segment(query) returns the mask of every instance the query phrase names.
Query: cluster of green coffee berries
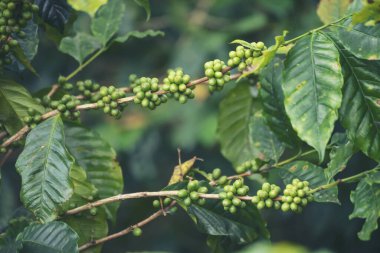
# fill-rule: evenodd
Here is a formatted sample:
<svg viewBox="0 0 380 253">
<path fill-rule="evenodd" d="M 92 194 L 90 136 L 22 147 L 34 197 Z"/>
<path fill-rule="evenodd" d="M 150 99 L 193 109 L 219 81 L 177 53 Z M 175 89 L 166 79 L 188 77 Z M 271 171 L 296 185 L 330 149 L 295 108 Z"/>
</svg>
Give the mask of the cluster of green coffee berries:
<svg viewBox="0 0 380 253">
<path fill-rule="evenodd" d="M 24 123 L 28 125 L 31 128 L 35 128 L 37 124 L 39 124 L 42 120 L 42 115 L 35 110 L 31 108 L 29 108 L 27 112 L 28 114 L 28 116 L 25 116 L 23 119 Z"/>
<path fill-rule="evenodd" d="M 92 82 L 94 81 L 87 79 L 89 80 L 81 81 L 77 81 L 76 85 L 78 90 L 83 96 L 86 99 L 92 102 L 94 102 L 98 101 L 99 97 L 96 92 L 99 91 L 100 87 L 101 86 L 97 83 Z"/>
<path fill-rule="evenodd" d="M 168 71 L 168 75 L 163 81 L 164 83 L 162 87 L 163 90 L 168 92 L 168 96 L 172 96 L 182 104 L 186 103 L 188 99 L 193 99 L 195 96 L 193 89 L 194 89 L 194 86 L 187 87 L 190 81 L 190 76 L 186 74 L 184 74 L 183 70 L 180 68 L 174 69 L 176 70 L 170 69 Z"/>
<path fill-rule="evenodd" d="M 128 77 L 131 83 L 132 90 L 135 95 L 134 102 L 135 104 L 139 104 L 143 107 L 153 110 L 162 103 L 166 103 L 168 99 L 165 94 L 156 94 L 159 90 L 159 82 L 158 78 L 154 78 L 144 77 L 139 78 L 133 74 Z"/>
<path fill-rule="evenodd" d="M 5 64 L 11 64 L 11 59 L 9 55 L 11 48 L 17 46 L 18 42 L 14 35 L 16 35 L 21 38 L 23 38 L 27 35 L 21 30 L 26 26 L 28 21 L 32 18 L 34 12 L 38 11 L 38 6 L 33 4 L 28 0 L 2 0 L 0 3 L 0 67 Z"/>
<path fill-rule="evenodd" d="M 199 205 L 203 205 L 206 203 L 206 199 L 202 198 L 199 194 L 205 194 L 208 192 L 208 188 L 205 186 L 200 186 L 199 181 L 197 180 L 192 180 L 188 182 L 187 187 L 186 189 L 182 189 L 178 191 L 178 197 L 182 199 L 184 204 L 189 207 L 192 203 L 196 203 Z"/>
<path fill-rule="evenodd" d="M 65 90 L 67 90 L 68 91 L 73 89 L 74 87 L 74 85 L 66 80 L 66 78 L 62 76 L 61 75 L 58 79 L 58 85 Z"/>
<path fill-rule="evenodd" d="M 225 211 L 228 211 L 233 214 L 237 212 L 237 208 L 244 208 L 247 204 L 238 197 L 245 196 L 246 196 L 249 190 L 249 186 L 245 185 L 242 179 L 237 179 L 231 184 L 233 185 L 227 185 L 223 187 L 223 191 L 219 193 L 219 196 L 222 200 L 222 204 Z"/>
<path fill-rule="evenodd" d="M 173 200 L 171 198 L 167 197 L 165 198 L 164 198 L 162 202 L 162 206 L 163 208 L 167 207 L 171 204 Z M 157 199 L 153 201 L 153 207 L 157 208 L 161 208 L 161 201 Z M 175 206 L 172 207 L 167 211 L 172 214 L 176 212 L 179 209 Z"/>
<path fill-rule="evenodd" d="M 253 42 L 251 43 L 249 48 L 244 46 L 240 45 L 236 47 L 235 51 L 230 51 L 229 54 L 229 59 L 227 63 L 227 65 L 231 67 L 235 67 L 237 66 L 239 71 L 242 71 L 252 64 L 254 59 L 262 55 L 262 51 L 266 49 L 266 47 L 264 43 L 260 41 L 261 42 Z"/>
<path fill-rule="evenodd" d="M 63 117 L 74 120 L 79 118 L 80 114 L 80 111 L 75 108 L 80 104 L 80 100 L 76 98 L 77 97 L 70 95 L 66 94 L 59 100 L 57 100 L 51 101 L 50 106 L 53 109 L 55 109 L 59 111 Z"/>
<path fill-rule="evenodd" d="M 99 108 L 103 108 L 104 113 L 109 114 L 109 115 L 117 118 L 117 119 L 121 117 L 121 113 L 123 110 L 126 104 L 118 103 L 118 99 L 122 98 L 126 95 L 124 91 L 120 89 L 118 89 L 113 86 L 105 87 L 107 86 L 102 86 L 97 93 L 93 96 L 92 100 L 93 100 L 97 101 L 97 105 Z"/>
<path fill-rule="evenodd" d="M 236 167 L 235 171 L 239 174 L 244 173 L 248 171 L 250 171 L 254 173 L 257 173 L 259 171 L 260 167 L 260 160 L 256 159 L 252 159 L 254 160 L 247 161 L 240 165 Z"/>
<path fill-rule="evenodd" d="M 313 200 L 313 196 L 309 193 L 310 189 L 309 186 L 309 182 L 305 181 L 301 181 L 298 179 L 293 179 L 292 183 L 287 185 L 283 192 L 283 196 L 281 197 L 281 201 L 283 202 L 281 206 L 281 210 L 285 212 L 290 210 L 296 212 L 301 212 L 303 207 L 304 207 L 310 202 Z"/>
<path fill-rule="evenodd" d="M 253 196 L 251 200 L 253 204 L 255 204 L 256 205 L 258 209 L 262 209 L 266 207 L 269 208 L 273 207 L 276 209 L 280 209 L 281 205 L 280 201 L 279 201 L 278 197 L 281 191 L 281 188 L 275 184 L 271 184 L 267 182 L 263 184 L 261 189 L 257 191 L 256 196 Z"/>
<path fill-rule="evenodd" d="M 228 183 L 228 179 L 227 176 L 223 175 L 222 176 L 222 172 L 220 168 L 216 168 L 211 172 L 213 173 L 209 173 L 208 176 L 209 180 L 213 180 L 214 181 L 216 185 L 223 186 Z"/>
<path fill-rule="evenodd" d="M 208 88 L 210 92 L 212 92 L 222 90 L 226 82 L 230 81 L 230 71 L 224 72 L 223 71 L 227 66 L 224 62 L 218 59 L 214 59 L 216 60 L 206 62 L 204 65 L 205 72 L 204 72 L 206 77 L 208 77 Z"/>
</svg>

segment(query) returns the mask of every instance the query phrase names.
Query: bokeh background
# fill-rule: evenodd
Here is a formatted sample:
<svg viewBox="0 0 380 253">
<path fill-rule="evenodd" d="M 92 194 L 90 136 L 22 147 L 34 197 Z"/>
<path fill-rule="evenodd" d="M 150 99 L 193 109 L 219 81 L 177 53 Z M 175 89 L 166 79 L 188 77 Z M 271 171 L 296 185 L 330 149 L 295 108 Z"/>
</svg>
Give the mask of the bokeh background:
<svg viewBox="0 0 380 253">
<path fill-rule="evenodd" d="M 159 29 L 165 32 L 165 37 L 146 38 L 142 40 L 132 39 L 124 44 L 114 46 L 77 76 L 77 80 L 91 78 L 102 84 L 112 84 L 116 86 L 128 86 L 128 76 L 133 73 L 142 76 L 164 76 L 168 68 L 181 67 L 194 78 L 202 76 L 204 62 L 216 58 L 227 60 L 228 51 L 234 47 L 228 43 L 237 38 L 252 41 L 262 41 L 271 44 L 275 35 L 281 34 L 283 30 L 290 30 L 289 37 L 294 37 L 310 29 L 322 25 L 316 14 L 317 1 L 305 0 L 200 0 L 196 1 L 176 0 L 151 1 L 152 17 L 147 23 L 144 10 L 136 5 L 133 0 L 127 0 L 127 14 L 124 22 L 125 30 Z M 116 121 L 98 112 L 83 113 L 82 119 L 84 124 L 94 129 L 118 151 L 118 158 L 123 170 L 126 192 L 159 190 L 166 185 L 172 169 L 177 164 L 177 148 L 182 149 L 182 159 L 188 159 L 195 155 L 205 159 L 196 166 L 210 170 L 219 166 L 227 174 L 233 174 L 232 166 L 220 153 L 216 132 L 219 101 L 234 84 L 230 84 L 220 93 L 210 96 L 205 86 L 196 88 L 197 98 L 183 105 L 173 101 L 162 106 L 153 112 L 131 105 L 125 111 L 122 119 Z M 268 224 L 272 242 L 286 242 L 303 245 L 311 250 L 325 249 L 339 253 L 380 252 L 380 231 L 375 231 L 370 242 L 361 242 L 356 235 L 363 223 L 359 220 L 349 220 L 348 217 L 353 208 L 349 200 L 350 186 L 342 186 L 340 193 L 341 206 L 330 204 L 311 204 L 301 215 L 285 214 L 280 212 L 264 211 L 263 215 Z M 102 252 L 116 253 L 142 251 L 186 252 L 209 252 L 206 243 L 206 235 L 200 234 L 185 213 L 180 210 L 176 215 L 158 219 L 143 229 L 143 236 L 138 238 L 128 235 L 106 244 Z M 75 61 L 57 50 L 56 45 L 41 32 L 41 41 L 38 54 L 33 63 L 40 77 L 36 78 L 25 71 L 16 77 L 33 92 L 50 86 L 60 74 L 65 75 L 71 72 L 76 66 Z M 20 180 L 14 169 L 15 155 L 3 169 L 3 181 L 0 196 L 0 226 L 3 226 L 20 204 L 18 195 Z M 132 200 L 122 203 L 119 210 L 117 223 L 111 228 L 111 232 L 117 231 L 146 217 L 153 211 L 150 200 Z M 369 168 L 373 165 L 358 154 L 352 161 L 343 175 L 349 175 L 361 170 Z M 84 27 L 88 26 L 89 18 L 83 13 L 75 24 Z"/>
</svg>

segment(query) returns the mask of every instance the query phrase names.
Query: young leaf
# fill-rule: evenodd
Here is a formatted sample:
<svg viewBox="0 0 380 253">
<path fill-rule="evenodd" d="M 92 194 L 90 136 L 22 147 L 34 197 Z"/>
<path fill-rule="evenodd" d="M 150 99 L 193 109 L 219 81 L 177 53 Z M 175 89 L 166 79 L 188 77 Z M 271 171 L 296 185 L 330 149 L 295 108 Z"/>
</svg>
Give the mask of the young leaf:
<svg viewBox="0 0 380 253">
<path fill-rule="evenodd" d="M 318 151 L 320 162 L 324 159 L 325 149 L 334 128 L 334 124 L 338 117 L 338 110 L 341 104 L 342 98 L 342 94 L 341 89 L 343 85 L 343 78 L 339 61 L 339 53 L 334 44 L 324 34 L 318 33 L 314 33 L 301 39 L 296 44 L 289 52 L 285 62 L 282 87 L 284 92 L 285 109 L 293 127 L 301 139 Z"/>
<path fill-rule="evenodd" d="M 209 235 L 227 237 L 236 243 L 240 244 L 252 242 L 260 238 L 268 238 L 269 235 L 264 223 L 259 213 L 256 208 L 250 205 L 243 209 L 239 210 L 239 214 L 237 215 L 226 214 L 221 205 L 216 206 L 208 209 L 195 205 L 191 205 L 188 209 L 188 213 L 192 218 L 200 231 Z"/>
<path fill-rule="evenodd" d="M 313 189 L 331 182 L 334 180 L 329 180 L 325 174 L 323 169 L 311 163 L 304 161 L 297 161 L 284 166 L 284 167 L 279 170 L 279 174 L 283 180 L 285 184 L 291 183 L 293 179 L 297 178 L 301 180 L 308 181 L 310 184 L 309 188 Z M 337 185 L 327 190 L 318 191 L 313 194 L 315 201 L 320 202 L 328 202 L 339 203 L 338 196 L 338 190 Z"/>
<path fill-rule="evenodd" d="M 79 252 L 77 243 L 79 238 L 77 234 L 66 224 L 58 221 L 48 223 L 44 224 L 37 224 L 29 225 L 16 240 L 22 244 L 22 248 L 21 252 L 35 253 L 39 253 L 46 252 L 47 248 L 49 253 L 57 253 L 66 252 L 75 253 Z"/>
<path fill-rule="evenodd" d="M 84 33 L 79 32 L 73 37 L 66 37 L 62 39 L 59 46 L 59 50 L 64 53 L 68 54 L 74 58 L 79 64 L 82 64 L 85 59 L 91 54 L 101 47 L 101 45 L 99 41 L 94 36 Z"/>
<path fill-rule="evenodd" d="M 110 39 L 116 34 L 120 27 L 122 19 L 125 13 L 125 5 L 123 1 L 117 0 L 110 0 L 107 4 L 102 6 L 97 12 L 95 16 L 92 20 L 91 26 L 91 30 L 94 36 L 105 46 Z"/>
<path fill-rule="evenodd" d="M 129 38 L 134 37 L 140 39 L 144 38 L 150 36 L 148 37 L 164 36 L 164 32 L 163 32 L 159 30 L 154 30 L 150 29 L 142 32 L 138 31 L 132 31 L 127 33 L 123 35 L 120 35 L 113 41 L 117 42 L 122 43 L 126 42 Z"/>
<path fill-rule="evenodd" d="M 283 151 L 282 145 L 268 127 L 263 116 L 261 106 L 258 99 L 254 99 L 248 83 L 241 83 L 236 87 L 230 91 L 220 104 L 220 113 L 218 123 L 218 132 L 220 140 L 222 154 L 236 166 L 248 160 L 259 158 L 263 160 L 277 160 Z"/>
<path fill-rule="evenodd" d="M 65 26 L 65 25 L 69 19 L 70 13 L 70 7 L 66 2 L 65 0 L 35 0 L 35 4 L 37 4 L 39 8 L 38 14 L 45 22 L 61 31 L 62 32 Z"/>
<path fill-rule="evenodd" d="M 151 13 L 150 4 L 149 0 L 135 0 L 136 3 L 140 6 L 144 8 L 146 12 L 147 18 L 146 20 L 148 21 L 150 19 Z"/>
<path fill-rule="evenodd" d="M 346 13 L 350 3 L 351 3 L 351 0 L 321 0 L 318 6 L 317 13 L 319 17 L 324 24 L 328 24 L 333 22 L 343 17 Z"/>
<path fill-rule="evenodd" d="M 342 47 L 338 47 L 341 55 L 341 61 L 345 82 L 343 90 L 343 98 L 342 105 L 339 112 L 342 125 L 347 129 L 348 136 L 361 151 L 374 160 L 380 161 L 380 109 L 379 105 L 380 97 L 380 92 L 377 88 L 380 79 L 380 75 L 378 71 L 380 67 L 380 62 L 376 61 L 361 60 L 352 55 L 350 52 Z"/>
<path fill-rule="evenodd" d="M 370 60 L 380 60 L 380 50 L 377 49 L 380 47 L 380 23 L 373 26 L 367 26 L 363 24 L 358 24 L 352 27 L 350 25 L 352 19 L 348 19 L 343 25 L 347 27 L 340 29 L 338 34 L 339 40 L 345 48 L 358 58 Z"/>
<path fill-rule="evenodd" d="M 44 108 L 35 101 L 27 90 L 21 85 L 9 79 L 0 78 L 0 122 L 2 122 L 9 133 L 12 134 L 16 133 L 19 129 L 23 127 L 23 118 L 28 115 L 28 109 L 31 108 L 35 110 L 40 113 L 43 113 Z"/>
<path fill-rule="evenodd" d="M 116 152 L 97 134 L 79 125 L 73 124 L 68 124 L 65 126 L 66 144 L 67 148 L 74 157 L 79 165 L 86 170 L 88 179 L 98 190 L 98 194 L 99 198 L 104 198 L 116 195 L 122 193 L 123 189 L 123 178 L 121 169 L 116 160 Z M 106 206 L 107 214 L 110 218 L 114 219 L 120 203 L 113 203 Z"/>
<path fill-rule="evenodd" d="M 48 222 L 54 220 L 57 216 L 57 210 L 59 206 L 70 198 L 73 192 L 69 176 L 70 170 L 73 164 L 73 159 L 65 147 L 65 139 L 63 125 L 60 116 L 55 116 L 41 123 L 28 134 L 24 150 L 20 155 L 16 163 L 16 167 L 21 176 L 22 181 L 21 188 L 21 200 L 26 208 L 33 212 L 36 217 L 42 222 Z"/>
<path fill-rule="evenodd" d="M 357 150 L 354 146 L 353 142 L 348 139 L 346 135 L 347 134 L 334 134 L 332 138 L 332 142 L 336 142 L 334 143 L 329 155 L 330 155 L 330 160 L 324 172 L 330 183 L 334 176 L 340 172 L 345 169 L 347 163 L 352 156 Z M 333 139 L 337 139 L 336 141 Z"/>
<path fill-rule="evenodd" d="M 360 180 L 355 190 L 351 192 L 350 200 L 354 204 L 354 208 L 353 212 L 349 217 L 350 219 L 355 218 L 362 218 L 366 220 L 361 230 L 358 234 L 358 237 L 362 240 L 370 240 L 371 233 L 378 228 L 377 220 L 378 220 L 380 213 L 380 172 L 366 177 Z"/>
<path fill-rule="evenodd" d="M 260 84 L 261 84 L 259 92 L 263 105 L 264 115 L 265 116 L 269 126 L 274 133 L 278 136 L 280 140 L 286 144 L 291 148 L 294 148 L 299 145 L 299 140 L 295 132 L 292 127 L 289 119 L 286 114 L 284 104 L 284 98 L 283 91 L 281 86 L 282 78 L 283 62 L 278 58 L 276 58 L 267 66 L 261 71 L 260 76 Z"/>
<path fill-rule="evenodd" d="M 75 10 L 80 11 L 82 11 L 87 13 L 91 16 L 95 16 L 94 15 L 100 7 L 108 2 L 108 0 L 69 0 L 67 1 Z"/>
</svg>

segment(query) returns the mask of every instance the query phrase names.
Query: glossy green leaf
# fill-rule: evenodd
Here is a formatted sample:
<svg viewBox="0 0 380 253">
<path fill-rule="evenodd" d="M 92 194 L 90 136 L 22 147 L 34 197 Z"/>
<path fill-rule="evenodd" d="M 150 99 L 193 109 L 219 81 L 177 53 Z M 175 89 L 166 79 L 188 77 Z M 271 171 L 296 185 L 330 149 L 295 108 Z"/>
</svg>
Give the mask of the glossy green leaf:
<svg viewBox="0 0 380 253">
<path fill-rule="evenodd" d="M 22 181 L 21 188 L 21 200 L 26 208 L 33 212 L 36 217 L 42 222 L 46 222 L 54 220 L 57 216 L 58 206 L 67 201 L 71 196 L 73 192 L 69 176 L 70 170 L 73 164 L 73 158 L 67 150 L 65 146 L 65 139 L 63 125 L 60 116 L 55 116 L 41 123 L 28 134 L 23 152 L 20 155 L 16 163 L 16 167 L 21 176 Z"/>
<path fill-rule="evenodd" d="M 338 35 L 340 41 L 345 48 L 358 58 L 372 60 L 380 60 L 380 50 L 377 49 L 380 48 L 380 23 L 373 26 L 367 26 L 363 24 L 358 24 L 352 27 L 350 26 L 351 18 L 343 24 L 347 28 L 340 28 Z"/>
<path fill-rule="evenodd" d="M 248 83 L 241 83 L 236 87 L 230 91 L 220 104 L 220 113 L 218 123 L 218 132 L 221 146 L 221 150 L 224 156 L 228 159 L 236 166 L 248 160 L 259 158 L 263 160 L 275 160 L 279 158 L 283 151 L 282 145 L 266 124 L 259 99 L 252 96 L 252 88 L 250 88 Z"/>
<path fill-rule="evenodd" d="M 123 35 L 118 36 L 115 40 L 116 42 L 123 43 L 127 41 L 129 39 L 133 37 L 140 39 L 147 37 L 153 37 L 160 36 L 164 36 L 164 32 L 158 30 L 154 30 L 150 29 L 142 32 L 138 31 L 132 31 L 127 33 Z"/>
<path fill-rule="evenodd" d="M 334 134 L 332 138 L 333 145 L 331 150 L 329 154 L 330 160 L 328 164 L 326 169 L 324 170 L 325 174 L 329 181 L 331 181 L 335 175 L 339 173 L 345 169 L 347 163 L 352 156 L 357 150 L 354 145 L 352 141 L 347 138 L 346 134 Z"/>
<path fill-rule="evenodd" d="M 35 101 L 27 90 L 21 85 L 9 79 L 0 78 L 0 122 L 2 122 L 9 133 L 12 134 L 16 133 L 19 129 L 23 127 L 23 118 L 28 115 L 28 109 L 31 108 L 41 113 L 44 111 L 44 108 Z"/>
<path fill-rule="evenodd" d="M 151 15 L 150 2 L 149 0 L 134 0 L 138 5 L 144 8 L 147 16 L 147 21 L 149 20 Z"/>
<path fill-rule="evenodd" d="M 66 141 L 66 145 L 70 152 L 74 157 L 79 165 L 86 170 L 88 179 L 98 190 L 98 194 L 99 198 L 104 198 L 116 195 L 122 193 L 123 189 L 123 178 L 121 169 L 116 160 L 116 153 L 99 135 L 94 132 L 79 125 L 73 124 L 67 124 L 65 128 Z M 115 218 L 116 212 L 119 206 L 119 203 L 114 203 L 106 205 L 109 217 L 113 219 Z"/>
<path fill-rule="evenodd" d="M 123 1 L 117 0 L 110 0 L 107 4 L 102 6 L 96 14 L 91 23 L 91 30 L 94 36 L 105 46 L 110 39 L 116 34 L 120 27 L 122 19 L 125 13 L 125 5 Z"/>
<path fill-rule="evenodd" d="M 346 15 L 347 10 L 351 1 L 352 0 L 321 0 L 318 6 L 317 13 L 319 17 L 324 24 L 328 24 L 333 22 Z"/>
<path fill-rule="evenodd" d="M 332 182 L 325 174 L 323 169 L 311 163 L 304 161 L 297 161 L 284 166 L 279 170 L 279 174 L 283 180 L 285 184 L 289 184 L 293 179 L 297 178 L 304 181 L 308 181 L 310 184 L 309 188 L 313 189 L 326 184 Z M 326 190 L 319 191 L 313 194 L 314 196 L 314 200 L 318 202 L 328 202 L 339 203 L 338 196 L 338 190 L 337 186 L 336 186 Z"/>
<path fill-rule="evenodd" d="M 342 105 L 340 109 L 340 120 L 342 124 L 347 130 L 348 136 L 361 151 L 376 161 L 380 161 L 380 91 L 378 87 L 380 83 L 380 75 L 378 71 L 380 67 L 380 61 L 375 61 L 361 60 L 352 55 L 345 48 L 339 48 L 341 55 L 341 61 L 345 82 L 343 90 L 343 98 Z"/>
<path fill-rule="evenodd" d="M 215 236 L 227 237 L 236 243 L 241 244 L 251 242 L 261 238 L 268 238 L 269 235 L 264 223 L 259 213 L 256 208 L 250 205 L 243 209 L 241 209 L 237 215 L 226 214 L 221 205 L 208 209 L 195 205 L 191 205 L 188 209 L 188 213 L 192 216 L 199 230 L 204 233 Z"/>
<path fill-rule="evenodd" d="M 284 65 L 282 87 L 284 92 L 285 102 L 285 109 L 293 127 L 301 139 L 318 151 L 320 161 L 324 159 L 325 149 L 334 128 L 334 124 L 338 117 L 338 110 L 341 104 L 342 98 L 342 94 L 341 89 L 343 85 L 343 78 L 339 61 L 339 53 L 334 44 L 324 34 L 318 33 L 314 33 L 301 39 L 297 43 L 289 52 Z"/>
<path fill-rule="evenodd" d="M 281 88 L 282 78 L 283 62 L 278 58 L 276 58 L 266 67 L 261 71 L 260 76 L 260 80 L 261 88 L 259 92 L 263 105 L 264 115 L 271 129 L 278 137 L 281 141 L 285 143 L 288 147 L 292 148 L 296 148 L 299 144 L 299 140 L 295 132 L 292 127 L 289 119 L 285 111 L 284 102 L 284 97 L 282 87 Z"/>
<path fill-rule="evenodd" d="M 100 7 L 108 2 L 108 0 L 68 0 L 67 2 L 76 10 L 85 12 L 89 14 L 90 16 L 94 16 L 94 15 Z"/>
<path fill-rule="evenodd" d="M 49 223 L 43 224 L 37 224 L 29 225 L 17 239 L 22 245 L 22 249 L 18 252 L 23 253 L 60 253 L 64 252 L 71 253 L 75 253 L 79 252 L 77 243 L 78 239 L 78 235 L 66 224 L 58 221 L 54 221 Z"/>
<path fill-rule="evenodd" d="M 362 218 L 366 220 L 361 230 L 358 234 L 358 237 L 362 240 L 370 240 L 371 233 L 379 227 L 377 222 L 380 215 L 380 172 L 366 177 L 361 180 L 358 184 L 355 190 L 351 192 L 350 200 L 354 204 L 354 208 L 353 212 L 349 217 L 350 219 L 355 218 Z"/>
<path fill-rule="evenodd" d="M 79 32 L 73 37 L 66 37 L 62 39 L 59 46 L 59 50 L 64 53 L 68 54 L 74 58 L 79 64 L 83 63 L 83 62 L 90 54 L 94 53 L 97 49 L 101 48 L 101 45 L 97 38 L 91 35 L 84 33 Z"/>
</svg>

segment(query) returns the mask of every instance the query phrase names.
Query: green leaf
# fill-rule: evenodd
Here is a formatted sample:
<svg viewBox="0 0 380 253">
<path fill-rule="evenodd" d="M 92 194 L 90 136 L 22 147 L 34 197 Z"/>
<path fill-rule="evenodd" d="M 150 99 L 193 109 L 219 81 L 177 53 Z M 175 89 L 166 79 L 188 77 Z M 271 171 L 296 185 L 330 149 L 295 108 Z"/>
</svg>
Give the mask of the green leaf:
<svg viewBox="0 0 380 253">
<path fill-rule="evenodd" d="M 118 36 L 115 40 L 115 42 L 123 43 L 127 41 L 129 38 L 134 37 L 140 39 L 144 38 L 150 36 L 148 37 L 164 36 L 164 32 L 163 32 L 159 30 L 154 30 L 150 29 L 142 32 L 138 31 L 132 31 L 127 33 L 123 35 Z"/>
<path fill-rule="evenodd" d="M 62 220 L 70 226 L 79 236 L 79 245 L 104 237 L 108 234 L 108 226 L 106 213 L 103 208 L 96 208 L 97 211 L 95 215 L 85 212 L 78 216 L 65 216 Z M 95 195 L 97 191 L 96 187 L 88 180 L 85 170 L 76 164 L 73 167 L 70 172 L 70 178 L 73 184 L 74 193 L 68 202 L 65 203 L 63 207 L 63 211 L 86 204 L 95 200 Z M 83 252 L 92 253 L 98 253 L 101 251 L 102 245 L 98 245 Z"/>
<path fill-rule="evenodd" d="M 325 174 L 323 169 L 311 163 L 304 161 L 297 161 L 284 166 L 279 170 L 279 174 L 283 180 L 285 184 L 289 184 L 293 179 L 297 178 L 303 181 L 308 181 L 310 184 L 309 188 L 313 189 L 331 182 L 334 180 L 329 180 Z M 318 202 L 328 202 L 339 203 L 338 194 L 338 190 L 337 185 L 329 189 L 320 191 L 314 193 L 314 200 Z"/>
<path fill-rule="evenodd" d="M 22 244 L 22 248 L 19 253 L 43 253 L 41 252 L 58 253 L 64 252 L 71 253 L 75 253 L 79 252 L 77 243 L 78 239 L 78 235 L 66 224 L 62 222 L 55 221 L 50 223 L 42 224 L 37 224 L 29 225 L 17 239 Z"/>
<path fill-rule="evenodd" d="M 77 164 L 74 164 L 70 171 L 70 179 L 72 183 L 73 187 L 73 194 L 69 200 L 61 206 L 64 212 L 72 208 L 85 204 L 94 200 L 94 196 L 96 196 L 97 188 L 88 180 L 87 176 L 86 171 Z"/>
<path fill-rule="evenodd" d="M 69 176 L 70 170 L 73 164 L 73 159 L 64 145 L 65 139 L 63 125 L 60 116 L 55 116 L 41 123 L 28 134 L 24 150 L 20 155 L 16 163 L 16 167 L 21 176 L 22 181 L 21 190 L 21 200 L 26 208 L 33 212 L 36 217 L 42 222 L 46 222 L 54 220 L 57 216 L 57 212 L 58 206 L 67 201 L 71 196 L 73 192 Z"/>
<path fill-rule="evenodd" d="M 136 3 L 140 6 L 144 8 L 146 12 L 147 18 L 146 20 L 148 21 L 149 20 L 151 15 L 150 2 L 149 0 L 135 0 Z"/>
<path fill-rule="evenodd" d="M 260 214 L 255 207 L 249 205 L 245 208 L 238 211 L 240 212 L 236 215 L 226 214 L 221 205 L 208 209 L 196 205 L 192 205 L 187 209 L 188 213 L 192 218 L 200 231 L 209 235 L 227 237 L 237 244 L 240 244 L 252 242 L 260 238 L 268 238 L 269 234 L 262 219 Z"/>
<path fill-rule="evenodd" d="M 66 141 L 66 145 L 70 152 L 74 157 L 79 165 L 86 170 L 88 179 L 98 190 L 98 194 L 99 198 L 105 198 L 122 193 L 123 189 L 123 178 L 121 169 L 116 160 L 116 152 L 97 134 L 88 129 L 76 124 L 67 124 L 65 128 Z M 113 203 L 105 206 L 107 209 L 107 215 L 114 220 L 119 203 Z"/>
<path fill-rule="evenodd" d="M 345 169 L 347 163 L 352 156 L 357 150 L 354 146 L 353 142 L 349 140 L 345 134 L 334 134 L 332 138 L 332 142 L 335 142 L 330 152 L 329 157 L 330 155 L 330 160 L 324 172 L 330 183 L 334 176 Z"/>
<path fill-rule="evenodd" d="M 122 19 L 125 13 L 125 5 L 123 1 L 117 0 L 110 0 L 107 4 L 102 6 L 96 14 L 92 21 L 91 26 L 91 30 L 94 36 L 105 46 L 110 39 L 116 34 L 120 27 Z"/>
<path fill-rule="evenodd" d="M 4 125 L 7 131 L 11 134 L 13 134 L 23 127 L 23 118 L 28 115 L 28 109 L 31 108 L 35 110 L 40 113 L 43 113 L 44 108 L 34 100 L 28 91 L 21 85 L 10 79 L 0 78 L 0 120 Z"/>
<path fill-rule="evenodd" d="M 267 66 L 261 71 L 260 75 L 260 79 L 261 89 L 259 90 L 259 94 L 263 103 L 264 116 L 265 116 L 268 124 L 273 132 L 277 135 L 280 140 L 286 144 L 289 148 L 294 148 L 300 144 L 297 135 L 292 127 L 289 119 L 285 112 L 283 91 L 281 85 L 282 81 L 282 77 L 283 63 L 279 58 L 276 58 Z"/>
<path fill-rule="evenodd" d="M 339 30 L 338 35 L 339 40 L 345 48 L 358 58 L 370 60 L 380 60 L 380 50 L 377 49 L 380 48 L 380 23 L 373 26 L 367 26 L 363 24 L 358 24 L 352 27 L 350 25 L 351 19 L 348 19 L 343 25 L 347 27 Z"/>
<path fill-rule="evenodd" d="M 319 17 L 324 24 L 328 24 L 333 22 L 343 17 L 346 13 L 350 3 L 351 3 L 351 0 L 321 0 L 318 6 L 317 13 Z"/>
<path fill-rule="evenodd" d="M 0 253 L 10 253 L 17 252 L 18 244 L 17 246 L 16 239 L 17 237 L 24 229 L 26 227 L 30 224 L 31 220 L 29 218 L 25 217 L 21 217 L 15 218 L 10 220 L 7 226 L 5 233 L 0 234 Z"/>
<path fill-rule="evenodd" d="M 107 217 L 103 209 L 97 208 L 97 214 L 93 215 L 85 213 L 80 216 L 68 216 L 62 220 L 66 223 L 78 234 L 79 238 L 78 244 L 82 245 L 91 241 L 105 237 L 108 233 L 108 228 Z M 98 246 L 90 248 L 82 252 L 85 253 L 100 253 L 101 251 L 102 245 L 98 245 Z"/>
<path fill-rule="evenodd" d="M 101 48 L 101 45 L 97 38 L 91 35 L 84 33 L 79 32 L 74 36 L 76 37 L 66 37 L 62 39 L 59 46 L 59 50 L 64 53 L 68 54 L 74 58 L 79 64 L 82 64 L 85 59 L 91 54 L 95 52 L 97 49 Z"/>
<path fill-rule="evenodd" d="M 358 234 L 358 237 L 362 240 L 370 240 L 371 233 L 379 227 L 377 223 L 380 213 L 380 174 L 379 172 L 373 175 L 370 175 L 362 179 L 358 184 L 355 190 L 351 192 L 350 200 L 354 204 L 354 208 L 353 212 L 349 217 L 350 219 L 357 218 L 362 218 L 366 220 L 361 230 Z"/>
<path fill-rule="evenodd" d="M 296 44 L 289 52 L 284 65 L 282 86 L 284 93 L 285 109 L 293 127 L 301 139 L 318 151 L 320 162 L 324 159 L 325 149 L 334 128 L 334 124 L 338 116 L 338 110 L 341 104 L 342 98 L 342 94 L 341 89 L 343 85 L 343 78 L 339 61 L 339 53 L 330 39 L 323 34 L 319 33 L 314 33 L 301 39 Z"/>
<path fill-rule="evenodd" d="M 341 62 L 344 76 L 345 84 L 343 88 L 343 98 L 342 105 L 339 112 L 341 124 L 347 129 L 348 136 L 361 151 L 374 160 L 380 161 L 380 92 L 377 86 L 379 85 L 380 75 L 378 71 L 380 67 L 380 61 L 371 61 L 358 59 L 342 47 L 338 47 L 341 55 Z"/>
<path fill-rule="evenodd" d="M 38 76 L 37 72 L 36 71 L 32 65 L 30 61 L 34 58 L 37 53 L 38 49 L 39 42 L 38 31 L 38 25 L 31 21 L 29 21 L 26 27 L 22 30 L 26 35 L 24 38 L 21 38 L 16 35 L 15 38 L 19 42 L 18 46 L 12 49 L 13 54 L 19 62 L 23 65 L 31 72 L 35 75 Z"/>
<path fill-rule="evenodd" d="M 100 7 L 108 2 L 108 0 L 69 0 L 67 1 L 75 10 L 80 11 L 82 11 L 87 13 L 91 16 L 95 16 L 94 15 Z"/>
<path fill-rule="evenodd" d="M 257 98 L 253 99 L 252 91 L 248 83 L 241 83 L 230 91 L 220 104 L 220 113 L 218 121 L 218 131 L 221 147 L 221 151 L 225 157 L 231 161 L 236 166 L 248 160 L 259 158 L 263 160 L 277 160 L 283 152 L 283 147 L 275 135 L 271 131 L 267 125 L 263 116 L 260 102 Z"/>
</svg>

